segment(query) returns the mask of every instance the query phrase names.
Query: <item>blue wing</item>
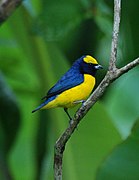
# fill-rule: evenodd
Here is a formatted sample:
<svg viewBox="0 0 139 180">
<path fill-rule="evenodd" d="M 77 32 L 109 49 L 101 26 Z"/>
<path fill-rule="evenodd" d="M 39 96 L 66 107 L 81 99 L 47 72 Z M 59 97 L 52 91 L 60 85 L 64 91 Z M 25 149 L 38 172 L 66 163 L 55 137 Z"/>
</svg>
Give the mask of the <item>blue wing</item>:
<svg viewBox="0 0 139 180">
<path fill-rule="evenodd" d="M 75 69 L 71 68 L 65 75 L 63 75 L 61 79 L 49 90 L 47 94 L 43 99 L 46 98 L 53 97 L 51 96 L 57 95 L 63 92 L 64 91 L 76 86 L 82 83 L 84 80 L 83 74 L 79 73 L 80 72 Z"/>
<path fill-rule="evenodd" d="M 84 81 L 84 78 L 82 74 L 78 73 L 74 73 L 74 74 L 67 72 L 53 87 L 49 90 L 46 96 L 41 99 L 45 99 L 46 97 L 46 99 L 42 104 L 32 111 L 32 113 L 33 113 L 38 110 L 40 109 L 51 101 L 55 99 L 57 95 L 63 92 L 64 91 L 76 86 L 80 84 Z"/>
</svg>

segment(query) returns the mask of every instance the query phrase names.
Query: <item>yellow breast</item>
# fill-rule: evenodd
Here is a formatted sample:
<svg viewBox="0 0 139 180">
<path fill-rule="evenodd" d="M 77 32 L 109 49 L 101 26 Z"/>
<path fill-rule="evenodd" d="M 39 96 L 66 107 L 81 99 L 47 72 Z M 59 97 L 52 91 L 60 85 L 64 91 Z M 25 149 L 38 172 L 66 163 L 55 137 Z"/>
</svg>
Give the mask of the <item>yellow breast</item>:
<svg viewBox="0 0 139 180">
<path fill-rule="evenodd" d="M 59 107 L 64 107 L 68 108 L 76 105 L 77 103 L 75 102 L 78 102 L 82 100 L 86 100 L 88 96 L 89 96 L 93 89 L 95 85 L 95 78 L 93 76 L 86 74 L 84 76 L 84 82 L 81 84 L 77 86 L 67 90 L 63 92 L 59 95 L 54 100 L 50 102 L 44 107 L 42 108 L 48 108 L 46 109 L 50 108 Z"/>
</svg>

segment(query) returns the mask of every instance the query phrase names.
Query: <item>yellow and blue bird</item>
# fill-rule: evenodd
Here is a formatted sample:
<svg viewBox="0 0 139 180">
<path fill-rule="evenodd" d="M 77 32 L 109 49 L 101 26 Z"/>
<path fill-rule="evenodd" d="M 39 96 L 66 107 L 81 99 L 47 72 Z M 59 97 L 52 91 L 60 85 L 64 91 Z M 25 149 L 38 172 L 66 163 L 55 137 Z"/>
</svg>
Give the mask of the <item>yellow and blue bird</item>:
<svg viewBox="0 0 139 180">
<path fill-rule="evenodd" d="M 46 96 L 41 99 L 45 99 L 43 103 L 34 110 L 33 109 L 32 113 L 40 109 L 46 109 L 58 107 L 62 107 L 68 116 L 70 120 L 72 119 L 69 113 L 68 112 L 68 108 L 72 107 L 80 103 L 83 103 L 88 97 L 92 91 L 95 85 L 96 79 L 95 81 L 95 76 L 98 69 L 102 69 L 102 66 L 98 64 L 97 60 L 91 56 L 89 55 L 84 55 L 75 61 L 72 66 L 60 79 L 52 88 L 48 91 Z"/>
</svg>

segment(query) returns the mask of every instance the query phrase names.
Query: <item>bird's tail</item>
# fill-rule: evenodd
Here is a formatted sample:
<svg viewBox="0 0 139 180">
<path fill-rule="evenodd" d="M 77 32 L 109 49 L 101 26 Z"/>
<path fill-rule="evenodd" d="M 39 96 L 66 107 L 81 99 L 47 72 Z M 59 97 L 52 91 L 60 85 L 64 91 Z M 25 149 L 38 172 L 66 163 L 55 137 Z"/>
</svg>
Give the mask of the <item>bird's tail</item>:
<svg viewBox="0 0 139 180">
<path fill-rule="evenodd" d="M 46 101 L 42 103 L 42 104 L 32 111 L 32 113 L 36 112 L 37 111 L 47 104 L 49 102 Z"/>
<path fill-rule="evenodd" d="M 50 102 L 54 100 L 56 96 L 53 96 L 45 100 L 42 104 L 32 111 L 32 113 L 33 113 L 39 110 L 40 109 L 41 109 L 45 106 Z"/>
</svg>

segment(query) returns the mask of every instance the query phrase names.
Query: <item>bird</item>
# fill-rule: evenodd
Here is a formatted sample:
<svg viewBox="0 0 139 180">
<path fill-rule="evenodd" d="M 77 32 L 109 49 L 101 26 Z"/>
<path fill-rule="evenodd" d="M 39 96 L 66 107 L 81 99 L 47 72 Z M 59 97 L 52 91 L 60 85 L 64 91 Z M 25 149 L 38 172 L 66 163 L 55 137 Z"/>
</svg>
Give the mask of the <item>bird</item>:
<svg viewBox="0 0 139 180">
<path fill-rule="evenodd" d="M 98 63 L 96 59 L 89 55 L 83 55 L 75 61 L 71 67 L 57 82 L 47 93 L 42 99 L 43 100 L 44 100 L 42 104 L 32 111 L 32 113 L 33 113 L 41 109 L 47 109 L 59 107 L 62 107 L 66 113 L 69 118 L 70 122 L 72 119 L 68 111 L 68 108 L 74 107 L 78 104 L 82 103 L 82 105 L 91 93 L 95 85 L 96 81 L 95 75 L 96 75 L 97 70 L 104 68 L 99 64 Z"/>
</svg>

